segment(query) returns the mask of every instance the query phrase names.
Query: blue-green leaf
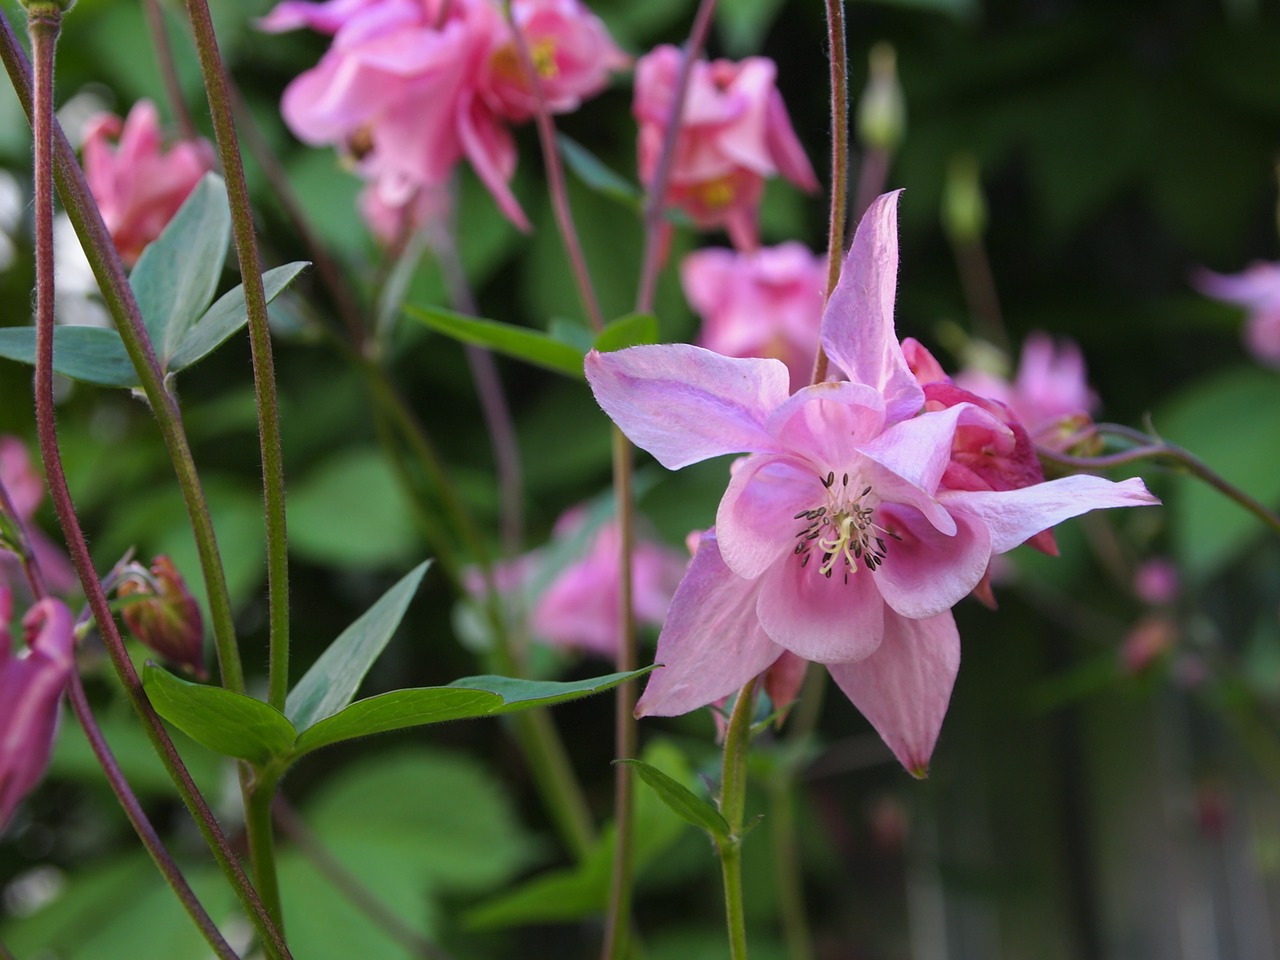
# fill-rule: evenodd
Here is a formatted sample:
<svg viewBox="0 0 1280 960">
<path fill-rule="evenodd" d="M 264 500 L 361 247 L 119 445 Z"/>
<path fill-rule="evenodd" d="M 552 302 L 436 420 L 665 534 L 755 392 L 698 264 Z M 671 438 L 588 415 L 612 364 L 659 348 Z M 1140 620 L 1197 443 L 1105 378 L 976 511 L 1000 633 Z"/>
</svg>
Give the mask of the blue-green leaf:
<svg viewBox="0 0 1280 960">
<path fill-rule="evenodd" d="M 369 669 L 385 648 L 397 628 L 429 565 L 429 561 L 421 564 L 404 577 L 336 638 L 290 692 L 286 700 L 285 715 L 299 730 L 305 730 L 317 722 L 338 712 L 350 703 Z"/>
<path fill-rule="evenodd" d="M 410 305 L 405 308 L 408 315 L 434 330 L 461 342 L 478 345 L 555 372 L 582 379 L 584 353 L 569 345 L 546 334 L 527 328 L 485 319 L 479 319 L 433 307 L 419 307 Z"/>
<path fill-rule="evenodd" d="M 558 149 L 567 166 L 592 190 L 617 201 L 635 211 L 640 211 L 643 201 L 643 193 L 637 185 L 629 181 L 608 167 L 592 153 L 580 144 L 560 133 L 556 138 Z"/>
<path fill-rule="evenodd" d="M 721 814 L 708 802 L 698 797 L 680 783 L 657 768 L 638 759 L 618 759 L 613 762 L 634 767 L 638 775 L 672 811 L 688 822 L 707 831 L 718 841 L 729 840 L 730 827 Z"/>
<path fill-rule="evenodd" d="M 216 752 L 260 765 L 288 756 L 294 744 L 296 731 L 285 715 L 262 701 L 218 687 L 199 684 L 180 679 L 153 664 L 148 664 L 144 670 L 143 682 L 145 691 L 157 713 L 193 739 Z"/>
<path fill-rule="evenodd" d="M 78 381 L 107 387 L 129 387 L 137 384 L 138 379 L 122 341 L 115 330 L 84 326 L 59 326 L 54 329 L 54 352 L 53 365 L 56 372 Z M 0 328 L 0 357 L 29 364 L 35 363 L 35 328 L 31 326 Z"/>
</svg>

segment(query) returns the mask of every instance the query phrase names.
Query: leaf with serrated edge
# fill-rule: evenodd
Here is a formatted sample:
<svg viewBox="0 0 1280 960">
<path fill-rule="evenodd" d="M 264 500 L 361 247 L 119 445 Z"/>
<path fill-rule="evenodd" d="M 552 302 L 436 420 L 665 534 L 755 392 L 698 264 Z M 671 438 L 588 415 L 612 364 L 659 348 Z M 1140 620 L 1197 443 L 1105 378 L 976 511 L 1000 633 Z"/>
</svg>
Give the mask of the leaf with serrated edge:
<svg viewBox="0 0 1280 960">
<path fill-rule="evenodd" d="M 300 730 L 305 730 L 317 722 L 338 712 L 350 703 L 367 672 L 383 651 L 397 628 L 429 565 L 429 561 L 421 564 L 404 577 L 336 638 L 289 693 L 285 704 L 285 716 Z"/>
<path fill-rule="evenodd" d="M 658 794 L 659 798 L 678 815 L 688 822 L 705 830 L 719 841 L 727 841 L 730 831 L 729 826 L 721 814 L 707 802 L 699 798 L 678 782 L 655 767 L 637 759 L 618 759 L 613 762 L 633 766 L 641 779 Z"/>
<path fill-rule="evenodd" d="M 216 752 L 262 765 L 290 754 L 296 737 L 295 728 L 282 713 L 262 701 L 218 687 L 184 681 L 151 663 L 144 668 L 143 686 L 146 693 L 157 713 L 193 739 Z"/>
</svg>

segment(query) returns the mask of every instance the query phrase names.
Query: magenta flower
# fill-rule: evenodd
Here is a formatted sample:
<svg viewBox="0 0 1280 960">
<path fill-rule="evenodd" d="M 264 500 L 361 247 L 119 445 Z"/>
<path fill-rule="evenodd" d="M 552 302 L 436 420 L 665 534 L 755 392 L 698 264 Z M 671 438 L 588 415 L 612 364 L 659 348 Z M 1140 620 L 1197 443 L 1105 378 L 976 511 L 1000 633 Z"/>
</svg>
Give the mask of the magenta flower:
<svg viewBox="0 0 1280 960">
<path fill-rule="evenodd" d="M 658 663 L 637 710 L 640 715 L 684 713 L 732 693 L 788 652 L 824 665 L 909 771 L 922 776 L 938 734 L 959 662 L 959 639 L 949 609 L 980 582 L 992 557 L 1067 518 L 1097 508 L 1156 503 L 1138 478 L 1116 483 L 1087 475 L 1008 490 L 953 490 L 943 483 L 958 429 L 975 425 L 998 434 L 1009 427 L 972 402 L 931 411 L 894 335 L 892 312 L 897 272 L 896 193 L 878 198 L 863 219 L 824 317 L 821 338 L 828 357 L 850 380 L 818 383 L 789 395 L 787 368 L 778 360 L 728 358 L 688 345 L 641 346 L 587 357 L 585 373 L 599 403 L 630 439 L 671 469 L 728 453 L 749 453 L 735 468 L 717 514 L 675 596 L 659 641 Z"/>
<path fill-rule="evenodd" d="M 8 493 L 17 514 L 16 521 L 20 524 L 37 562 L 44 575 L 46 588 L 55 593 L 67 593 L 76 587 L 78 579 L 66 553 L 42 532 L 33 522 L 34 516 L 44 497 L 44 483 L 31 459 L 25 444 L 15 436 L 0 435 L 0 481 Z M 8 582 L 15 587 L 23 581 L 17 556 L 0 547 L 0 589 Z"/>
<path fill-rule="evenodd" d="M 827 279 L 826 257 L 813 255 L 803 244 L 791 242 L 745 254 L 726 249 L 705 249 L 689 254 L 681 265 L 681 279 L 686 297 L 704 322 L 697 342 L 705 348 L 732 357 L 773 357 L 787 364 L 793 392 L 809 382 L 817 347 Z"/>
<path fill-rule="evenodd" d="M 779 173 L 809 192 L 818 189 L 818 182 L 793 129 L 775 82 L 776 66 L 769 58 L 753 57 L 737 63 L 725 60 L 695 62 L 675 149 L 666 201 L 689 215 L 700 228 L 724 227 L 736 247 L 751 251 L 758 243 L 757 211 L 766 178 Z M 639 177 L 647 186 L 654 178 L 673 104 L 682 53 L 674 46 L 662 45 L 640 59 L 636 65 L 633 111 L 639 125 Z"/>
<path fill-rule="evenodd" d="M 180 141 L 164 149 L 157 110 L 149 100 L 139 100 L 124 121 L 110 113 L 98 114 L 87 122 L 82 150 L 86 180 L 123 261 L 130 266 L 135 263 L 145 246 L 158 237 L 204 174 L 215 167 L 213 147 L 202 138 Z"/>
<path fill-rule="evenodd" d="M 23 622 L 28 650 L 14 656 L 8 624 L 13 609 L 8 589 L 0 585 L 0 830 L 4 829 L 17 805 L 37 784 L 47 767 L 58 722 L 61 698 L 74 668 L 74 636 L 72 615 L 64 604 L 54 599 L 42 599 L 29 610 Z"/>
<path fill-rule="evenodd" d="M 1225 275 L 1205 270 L 1198 271 L 1193 278 L 1194 285 L 1205 295 L 1243 307 L 1248 312 L 1243 336 L 1247 348 L 1259 362 L 1271 367 L 1280 367 L 1280 263 L 1257 261 L 1239 274 Z"/>
</svg>

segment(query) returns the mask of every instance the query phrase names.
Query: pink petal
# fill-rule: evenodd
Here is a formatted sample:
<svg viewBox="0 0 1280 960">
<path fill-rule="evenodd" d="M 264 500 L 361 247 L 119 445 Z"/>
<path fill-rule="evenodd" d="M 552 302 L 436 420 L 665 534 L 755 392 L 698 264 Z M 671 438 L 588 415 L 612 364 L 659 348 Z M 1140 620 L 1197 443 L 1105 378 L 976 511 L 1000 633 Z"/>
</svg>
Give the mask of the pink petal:
<svg viewBox="0 0 1280 960">
<path fill-rule="evenodd" d="M 954 536 L 945 536 L 914 511 L 888 505 L 877 512 L 875 521 L 903 538 L 900 542 L 885 536 L 887 559 L 874 573 L 875 581 L 886 603 L 902 616 L 917 619 L 932 617 L 949 609 L 969 593 L 980 581 L 987 568 L 991 554 L 990 534 L 980 521 L 962 514 L 956 516 L 957 526 Z"/>
<path fill-rule="evenodd" d="M 829 664 L 828 668 L 837 684 L 870 722 L 909 773 L 923 779 L 945 715 L 960 660 L 959 637 L 950 611 L 928 619 L 917 620 L 886 613 L 883 643 L 870 658 L 854 663 Z"/>
<path fill-rule="evenodd" d="M 759 578 L 760 591 L 756 606 L 761 625 L 772 641 L 805 659 L 826 663 L 859 660 L 871 655 L 880 644 L 883 629 L 884 603 L 868 571 L 863 567 L 845 577 L 843 566 L 837 566 L 829 579 L 818 570 L 823 554 L 815 551 L 806 565 L 802 566 L 800 557 L 788 553 Z"/>
<path fill-rule="evenodd" d="M 493 197 L 502 213 L 520 230 L 527 232 L 532 228 L 507 184 L 516 166 L 516 150 L 512 135 L 479 99 L 468 93 L 458 108 L 458 133 L 464 151 L 480 179 Z"/>
<path fill-rule="evenodd" d="M 711 457 L 738 452 L 774 452 L 779 448 L 764 426 L 770 412 L 788 397 L 789 375 L 786 366 L 777 360 L 727 358 L 698 347 L 680 344 L 639 346 L 604 354 L 592 351 L 585 360 L 585 375 L 600 406 L 635 444 L 651 453 L 668 469 L 676 469 Z"/>
<path fill-rule="evenodd" d="M 833 469 L 838 476 L 858 456 L 859 444 L 871 440 L 882 431 L 884 424 L 883 398 L 874 389 L 862 384 L 845 381 L 826 381 L 802 388 L 777 408 L 769 419 L 768 428 L 782 446 L 811 460 L 822 476 Z"/>
<path fill-rule="evenodd" d="M 1097 509 L 1158 504 L 1159 500 L 1149 493 L 1141 479 L 1133 478 L 1117 483 L 1089 475 L 1076 475 L 1009 491 L 944 491 L 938 497 L 953 514 L 968 513 L 982 520 L 991 530 L 992 551 L 998 554 L 1009 550 L 1036 534 L 1066 519 Z"/>
<path fill-rule="evenodd" d="M 822 326 L 822 341 L 828 356 L 848 374 L 851 380 L 871 386 L 884 395 L 889 423 L 915 416 L 923 404 L 923 394 L 904 357 L 894 330 L 894 305 L 898 260 L 896 204 L 899 190 L 874 200 L 861 221 L 835 291 L 829 299 Z"/>
<path fill-rule="evenodd" d="M 797 513 L 813 509 L 824 501 L 824 489 L 817 473 L 791 458 L 771 456 L 753 456 L 735 470 L 718 509 L 716 526 L 721 553 L 727 566 L 737 575 L 754 580 L 767 570 L 782 556 L 794 550 L 797 532 L 809 522 L 803 519 L 793 519 Z"/>
<path fill-rule="evenodd" d="M 754 596 L 759 583 L 737 577 L 725 566 L 719 552 L 714 531 L 707 531 L 673 600 L 657 645 L 656 662 L 665 664 L 654 671 L 636 708 L 636 716 L 674 716 L 708 705 L 742 688 L 746 683 L 769 667 L 784 652 L 767 637 L 756 618 Z"/>
<path fill-rule="evenodd" d="M 765 137 L 768 149 L 781 174 L 806 191 L 813 192 L 818 190 L 820 185 L 811 165 L 796 135 L 780 93 L 774 88 L 768 100 Z"/>
</svg>

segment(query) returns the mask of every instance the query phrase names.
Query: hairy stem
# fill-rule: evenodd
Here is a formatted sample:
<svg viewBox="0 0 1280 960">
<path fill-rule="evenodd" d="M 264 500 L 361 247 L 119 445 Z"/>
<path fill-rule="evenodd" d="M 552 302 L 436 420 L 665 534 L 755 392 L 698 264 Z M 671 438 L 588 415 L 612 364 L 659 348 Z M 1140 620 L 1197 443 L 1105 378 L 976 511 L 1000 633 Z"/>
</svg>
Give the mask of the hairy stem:
<svg viewBox="0 0 1280 960">
<path fill-rule="evenodd" d="M 185 139 L 193 139 L 199 135 L 184 99 L 160 0 L 143 0 L 143 6 L 156 55 L 158 65 L 169 102 Z"/>
<path fill-rule="evenodd" d="M 739 693 L 725 734 L 721 789 L 719 801 L 720 811 L 729 826 L 729 837 L 716 843 L 722 866 L 728 935 L 731 960 L 747 960 L 747 947 L 742 889 L 741 860 L 742 831 L 745 808 L 751 720 L 754 712 L 756 680 L 751 680 Z"/>
<path fill-rule="evenodd" d="M 831 190 L 829 216 L 827 297 L 831 295 L 838 282 L 843 261 L 846 230 L 846 213 L 848 202 L 849 130 L 848 71 L 843 0 L 826 0 L 829 58 L 832 148 L 831 161 Z M 818 383 L 826 379 L 828 370 L 828 358 L 820 343 L 815 358 L 811 382 Z"/>
</svg>

